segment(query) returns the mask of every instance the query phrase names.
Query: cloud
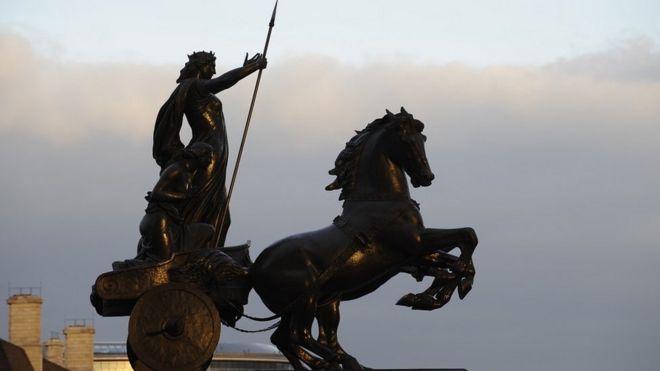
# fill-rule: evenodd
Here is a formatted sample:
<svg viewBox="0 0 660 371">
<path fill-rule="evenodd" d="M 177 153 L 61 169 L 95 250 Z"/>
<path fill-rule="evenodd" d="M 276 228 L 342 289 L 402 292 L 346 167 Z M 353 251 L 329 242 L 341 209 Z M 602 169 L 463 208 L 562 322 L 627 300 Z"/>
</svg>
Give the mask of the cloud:
<svg viewBox="0 0 660 371">
<path fill-rule="evenodd" d="M 37 55 L 26 40 L 13 34 L 1 33 L 0 38 L 0 52 L 4 56 L 0 62 L 0 110 L 4 113 L 0 123 L 0 132 L 11 130 L 24 130 L 46 137 L 55 142 L 64 143 L 81 139 L 93 131 L 114 133 L 135 139 L 143 139 L 151 132 L 154 119 L 154 110 L 158 109 L 160 102 L 168 93 L 168 83 L 171 79 L 168 67 L 121 64 L 96 65 L 88 64 L 66 64 L 49 60 Z"/>
<path fill-rule="evenodd" d="M 478 273 L 474 290 L 465 302 L 454 301 L 440 312 L 419 314 L 392 305 L 402 294 L 425 287 L 400 277 L 367 298 L 345 305 L 340 336 L 357 357 L 374 367 L 438 367 L 436 348 L 442 348 L 448 365 L 491 370 L 522 369 L 622 369 L 660 363 L 651 346 L 660 342 L 660 323 L 653 309 L 660 305 L 657 268 L 660 258 L 657 233 L 660 180 L 656 162 L 660 159 L 660 82 L 657 77 L 658 55 L 654 46 L 634 41 L 617 48 L 543 66 L 504 65 L 476 68 L 464 65 L 374 64 L 356 68 L 322 56 L 306 56 L 271 62 L 264 74 L 232 206 L 231 243 L 253 240 L 253 257 L 272 242 L 287 235 L 327 225 L 340 210 L 336 193 L 322 191 L 332 179 L 326 172 L 354 130 L 402 105 L 426 124 L 427 153 L 437 179 L 432 187 L 413 190 L 429 227 L 475 226 L 481 241 L 475 256 Z M 180 66 L 58 64 L 36 54 L 26 41 L 12 34 L 1 34 L 0 39 L 0 195 L 0 282 L 47 281 L 44 330 L 56 329 L 63 319 L 92 313 L 85 294 L 97 274 L 108 268 L 111 261 L 133 255 L 138 236 L 137 227 L 145 205 L 143 195 L 155 182 L 158 170 L 150 156 L 151 129 L 158 109 L 174 87 Z M 237 148 L 254 82 L 253 77 L 220 94 L 224 106 L 232 155 Z M 115 319 L 97 321 L 99 340 L 122 340 L 126 332 Z M 402 358 L 384 365 L 383 350 L 416 356 L 414 366 Z M 244 337 L 226 330 L 222 341 L 268 341 L 267 335 Z M 248 311 L 265 313 L 253 296 Z"/>
<path fill-rule="evenodd" d="M 660 52 L 657 47 L 649 38 L 637 38 L 619 42 L 611 49 L 582 55 L 572 59 L 563 59 L 547 67 L 548 72 L 588 76 L 606 80 L 623 80 L 644 82 L 649 81 L 655 82 L 660 81 Z"/>
<path fill-rule="evenodd" d="M 298 57 L 283 61 L 273 61 L 264 75 L 254 120 L 261 130 L 286 133 L 293 145 L 311 149 L 328 142 L 332 147 L 344 141 L 348 131 L 364 125 L 388 108 L 392 110 L 402 105 L 419 117 L 437 126 L 450 126 L 446 121 L 465 121 L 471 130 L 493 130 L 493 123 L 478 116 L 485 111 L 511 120 L 509 124 L 504 122 L 496 129 L 510 134 L 510 140 L 521 138 L 528 142 L 545 142 L 569 131 L 593 130 L 590 142 L 614 140 L 649 140 L 635 135 L 633 130 L 621 130 L 622 124 L 648 126 L 659 114 L 658 97 L 660 93 L 660 55 L 649 41 L 635 40 L 608 51 L 586 55 L 544 66 L 498 66 L 474 68 L 459 64 L 443 65 L 375 64 L 357 68 L 323 56 Z M 57 142 L 80 140 L 93 131 L 106 132 L 141 141 L 149 140 L 156 112 L 173 88 L 179 67 L 120 64 L 103 64 L 97 65 L 53 62 L 35 54 L 27 41 L 13 34 L 0 34 L 0 51 L 4 57 L 0 62 L 0 111 L 0 131 L 25 130 Z M 253 83 L 251 79 L 222 94 L 231 127 L 243 125 Z"/>
</svg>

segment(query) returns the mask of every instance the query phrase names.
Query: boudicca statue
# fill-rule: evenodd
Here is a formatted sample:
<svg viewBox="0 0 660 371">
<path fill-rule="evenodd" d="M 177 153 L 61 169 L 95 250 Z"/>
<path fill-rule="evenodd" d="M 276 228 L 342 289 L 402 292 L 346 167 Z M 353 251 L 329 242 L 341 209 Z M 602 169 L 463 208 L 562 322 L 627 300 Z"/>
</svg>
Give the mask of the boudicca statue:
<svg viewBox="0 0 660 371">
<path fill-rule="evenodd" d="M 197 247 L 207 244 L 211 247 L 223 246 L 230 223 L 225 183 L 228 153 L 225 123 L 221 101 L 214 95 L 232 86 L 248 75 L 266 67 L 267 60 L 259 54 L 245 60 L 244 65 L 214 78 L 216 57 L 213 53 L 201 51 L 190 55 L 177 80 L 178 85 L 159 111 L 154 130 L 153 157 L 161 168 L 161 179 L 146 198 L 149 204 L 140 227 L 141 237 L 136 258 L 112 264 L 115 269 L 168 259 L 173 252 L 182 252 L 190 247 L 189 240 L 194 240 Z M 191 127 L 193 137 L 185 147 L 179 138 L 184 116 Z M 201 166 L 198 160 L 194 170 L 190 164 L 190 153 L 205 147 L 204 154 L 207 158 Z M 184 166 L 188 168 L 186 177 L 182 171 Z M 179 228 L 171 228 L 175 223 Z M 210 235 L 201 231 L 210 231 Z"/>
<path fill-rule="evenodd" d="M 184 114 L 192 130 L 191 144 L 199 142 L 209 144 L 213 149 L 212 159 L 204 171 L 198 172 L 192 184 L 196 191 L 188 200 L 182 212 L 184 223 L 202 222 L 214 226 L 215 230 L 211 241 L 213 246 L 223 246 L 229 224 L 228 219 L 220 226 L 224 210 L 227 206 L 226 199 L 225 182 L 228 153 L 227 148 L 227 139 L 222 104 L 215 94 L 229 88 L 248 75 L 266 66 L 266 59 L 258 54 L 250 60 L 246 60 L 243 66 L 213 78 L 215 71 L 215 54 L 201 51 L 191 54 L 177 81 L 179 84 L 158 114 L 154 132 L 153 156 L 163 170 L 176 159 L 178 152 L 185 149 L 179 136 Z"/>
<path fill-rule="evenodd" d="M 398 113 L 387 112 L 356 133 L 339 154 L 330 173 L 336 179 L 325 189 L 342 191 L 343 212 L 327 227 L 285 238 L 265 248 L 252 263 L 248 244 L 226 248 L 224 242 L 229 225 L 227 209 L 261 75 L 267 63 L 265 57 L 275 17 L 274 9 L 263 53 L 245 61 L 243 66 L 215 78 L 215 55 L 200 51 L 191 54 L 177 81 L 178 85 L 157 115 L 154 133 L 153 155 L 161 170 L 159 179 L 146 197 L 148 204 L 139 226 L 140 236 L 137 257 L 113 263 L 113 270 L 100 275 L 92 288 L 91 302 L 101 316 L 130 316 L 126 351 L 134 369 L 145 371 L 203 371 L 209 366 L 220 337 L 221 323 L 234 328 L 242 317 L 261 321 L 280 320 L 265 330 L 275 329 L 270 338 L 295 369 L 351 370 L 364 369 L 362 365 L 340 346 L 337 335 L 341 301 L 357 299 L 372 292 L 399 273 L 410 274 L 420 282 L 425 276 L 433 278 L 429 287 L 421 293 L 404 295 L 396 304 L 427 312 L 443 307 L 456 291 L 461 299 L 471 290 L 475 271 L 471 257 L 477 245 L 477 236 L 472 228 L 446 229 L 425 228 L 417 203 L 410 196 L 407 176 L 413 187 L 430 186 L 434 178 L 425 153 L 424 124 L 402 107 Z M 258 74 L 250 110 L 230 188 L 226 193 L 227 140 L 221 102 L 214 94 L 230 87 L 257 70 Z M 250 317 L 243 312 L 249 293 L 253 288 L 273 315 L 267 318 Z M 178 136 L 185 116 L 192 129 L 192 139 L 185 147 Z M 315 320 L 318 325 L 318 337 L 311 335 Z"/>
</svg>

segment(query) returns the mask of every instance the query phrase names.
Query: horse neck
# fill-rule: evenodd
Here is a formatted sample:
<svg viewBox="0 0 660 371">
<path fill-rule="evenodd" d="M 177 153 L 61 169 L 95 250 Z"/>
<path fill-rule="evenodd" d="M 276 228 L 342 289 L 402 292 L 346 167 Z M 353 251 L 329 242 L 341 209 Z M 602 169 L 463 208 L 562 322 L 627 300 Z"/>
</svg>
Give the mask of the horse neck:
<svg viewBox="0 0 660 371">
<path fill-rule="evenodd" d="M 387 154 L 385 142 L 380 140 L 383 135 L 382 131 L 371 136 L 364 145 L 357 165 L 355 181 L 351 196 L 359 198 L 364 197 L 378 198 L 379 196 L 388 197 L 409 197 L 409 191 L 407 182 L 403 170 L 391 160 Z"/>
</svg>

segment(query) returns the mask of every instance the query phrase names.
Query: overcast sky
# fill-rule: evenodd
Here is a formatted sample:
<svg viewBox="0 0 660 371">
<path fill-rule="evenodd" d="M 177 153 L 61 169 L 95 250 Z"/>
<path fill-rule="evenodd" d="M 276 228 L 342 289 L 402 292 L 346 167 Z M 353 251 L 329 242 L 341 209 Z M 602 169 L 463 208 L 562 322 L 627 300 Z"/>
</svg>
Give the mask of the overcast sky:
<svg viewBox="0 0 660 371">
<path fill-rule="evenodd" d="M 437 178 L 432 186 L 412 191 L 429 228 L 475 227 L 481 241 L 475 254 L 476 275 L 474 289 L 463 302 L 455 298 L 443 310 L 417 313 L 394 305 L 401 295 L 428 287 L 408 277 L 397 277 L 369 297 L 343 304 L 339 337 L 345 347 L 369 367 L 463 367 L 472 370 L 656 370 L 660 360 L 660 298 L 659 281 L 660 161 L 660 4 L 655 1 L 506 2 L 386 1 L 319 2 L 282 0 L 232 206 L 231 245 L 253 240 L 253 258 L 267 245 L 287 235 L 325 226 L 341 211 L 337 193 L 324 191 L 334 159 L 355 130 L 401 105 L 426 124 L 427 154 Z M 91 284 L 114 260 L 132 257 L 139 237 L 138 224 L 146 205 L 143 197 L 156 181 L 158 169 L 151 156 L 151 135 L 156 112 L 171 92 L 186 54 L 201 49 L 217 51 L 219 72 L 240 65 L 245 53 L 262 49 L 272 5 L 269 1 L 191 1 L 186 6 L 174 2 L 16 1 L 0 5 L 0 287 L 43 285 L 43 334 L 61 330 L 67 318 L 95 318 L 97 341 L 125 341 L 127 319 L 96 317 L 88 299 Z M 223 100 L 232 155 L 237 149 L 254 81 L 249 78 L 218 96 Z M 268 342 L 269 333 L 243 335 L 223 327 L 222 342 Z M 246 309 L 253 315 L 269 315 L 255 295 Z M 7 306 L 0 306 L 0 337 L 6 338 Z M 239 325 L 253 329 L 263 325 L 242 320 Z"/>
</svg>

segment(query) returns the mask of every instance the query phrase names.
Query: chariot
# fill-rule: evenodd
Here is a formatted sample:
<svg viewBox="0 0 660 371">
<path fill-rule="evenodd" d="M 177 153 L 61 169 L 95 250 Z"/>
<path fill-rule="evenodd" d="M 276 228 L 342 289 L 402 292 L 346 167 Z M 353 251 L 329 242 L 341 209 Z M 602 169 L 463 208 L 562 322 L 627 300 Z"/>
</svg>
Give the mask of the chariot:
<svg viewBox="0 0 660 371">
<path fill-rule="evenodd" d="M 425 154 L 423 124 L 402 108 L 396 115 L 390 112 L 355 133 L 340 153 L 330 174 L 337 177 L 326 189 L 341 189 L 342 213 L 327 227 L 286 237 L 263 249 L 253 263 L 249 256 L 249 244 L 233 247 L 210 248 L 204 242 L 215 228 L 201 223 L 177 224 L 175 218 L 163 212 L 164 206 L 155 205 L 153 213 L 147 215 L 141 224 L 143 238 L 139 244 L 144 252 L 155 245 L 146 243 L 162 235 L 161 225 L 169 226 L 166 232 L 178 237 L 179 243 L 169 259 L 151 264 L 140 258 L 125 261 L 126 265 L 100 276 L 93 287 L 92 302 L 100 316 L 130 316 L 127 347 L 131 364 L 139 371 L 204 370 L 209 363 L 219 339 L 221 323 L 234 327 L 240 317 L 256 318 L 242 314 L 250 291 L 254 290 L 274 316 L 258 320 L 281 319 L 268 329 L 275 329 L 270 338 L 295 369 L 363 369 L 362 365 L 342 348 L 337 339 L 340 303 L 370 294 L 398 273 L 410 274 L 420 282 L 424 277 L 433 277 L 431 285 L 422 293 L 404 295 L 397 304 L 420 310 L 434 310 L 443 307 L 456 291 L 461 299 L 471 290 L 475 273 L 472 256 L 478 242 L 474 229 L 468 227 L 449 229 L 428 228 L 424 224 L 418 203 L 411 199 L 406 174 L 414 187 L 431 185 L 434 177 Z M 179 165 L 175 163 L 162 172 L 161 179 L 168 176 Z M 311 336 L 314 321 L 318 324 L 318 337 Z M 170 239 L 163 239 L 159 251 L 167 249 Z"/>
<path fill-rule="evenodd" d="M 178 253 L 167 260 L 104 273 L 98 277 L 92 289 L 91 301 L 100 316 L 130 316 L 127 343 L 127 351 L 130 363 L 135 370 L 143 371 L 206 370 L 219 341 L 222 323 L 233 326 L 241 316 L 250 288 L 247 278 L 247 269 L 251 263 L 249 252 L 250 241 L 243 245 Z"/>
</svg>

